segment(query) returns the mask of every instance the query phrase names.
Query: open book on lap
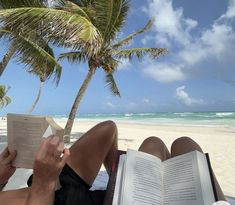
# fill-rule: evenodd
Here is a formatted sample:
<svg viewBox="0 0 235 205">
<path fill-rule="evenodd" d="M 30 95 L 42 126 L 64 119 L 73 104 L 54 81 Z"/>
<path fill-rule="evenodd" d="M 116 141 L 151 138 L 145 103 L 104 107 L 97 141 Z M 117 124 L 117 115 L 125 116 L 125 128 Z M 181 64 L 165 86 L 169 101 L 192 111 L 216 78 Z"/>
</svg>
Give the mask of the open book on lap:
<svg viewBox="0 0 235 205">
<path fill-rule="evenodd" d="M 195 151 L 169 159 L 163 162 L 158 158 L 152 155 L 140 151 L 128 150 L 126 154 L 120 156 L 113 200 L 113 205 L 189 205 L 210 205 L 215 202 L 215 198 L 213 190 L 207 159 L 205 154 Z"/>
<path fill-rule="evenodd" d="M 63 138 L 64 130 L 57 124 L 55 122 L 52 118 L 43 116 L 26 115 L 18 114 L 7 114 L 7 128 L 8 146 L 10 150 L 17 150 L 17 156 L 13 163 L 13 165 L 17 167 L 24 168 L 32 169 L 36 153 L 37 152 L 42 141 L 43 137 L 47 137 L 52 134 L 58 135 L 62 142 Z"/>
</svg>

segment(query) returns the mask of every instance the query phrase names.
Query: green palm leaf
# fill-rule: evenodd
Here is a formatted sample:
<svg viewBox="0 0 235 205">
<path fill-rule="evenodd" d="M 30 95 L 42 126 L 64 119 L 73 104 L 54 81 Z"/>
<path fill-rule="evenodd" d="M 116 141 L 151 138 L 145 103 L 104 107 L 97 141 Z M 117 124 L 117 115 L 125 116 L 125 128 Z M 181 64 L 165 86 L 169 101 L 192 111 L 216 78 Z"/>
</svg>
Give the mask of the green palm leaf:
<svg viewBox="0 0 235 205">
<path fill-rule="evenodd" d="M 18 62 L 25 64 L 28 68 L 28 71 L 41 72 L 42 67 L 47 68 L 47 78 L 49 78 L 54 72 L 56 83 L 58 84 L 61 74 L 61 69 L 62 69 L 60 65 L 54 58 L 52 50 L 49 47 L 43 40 L 38 37 L 33 36 L 35 37 L 33 39 L 27 38 L 24 37 L 20 35 L 16 36 L 10 31 L 4 30 L 0 30 L 0 33 L 4 33 L 5 37 L 8 37 L 12 43 L 14 47 L 15 51 L 15 56 Z M 44 46 L 44 48 L 43 48 L 38 45 Z"/>
<path fill-rule="evenodd" d="M 1 108 L 8 105 L 11 101 L 10 97 L 6 96 L 7 93 L 10 88 L 9 86 L 0 85 L 0 108 Z"/>
<path fill-rule="evenodd" d="M 132 49 L 115 50 L 113 51 L 113 55 L 118 58 L 120 59 L 127 58 L 130 60 L 135 56 L 136 57 L 140 60 L 142 59 L 145 54 L 146 54 L 153 58 L 157 58 L 162 55 L 166 54 L 168 51 L 164 48 L 130 48 Z"/>
<path fill-rule="evenodd" d="M 106 73 L 106 84 L 110 89 L 113 94 L 118 96 L 121 97 L 119 90 L 112 74 L 108 73 Z"/>
<path fill-rule="evenodd" d="M 96 11 L 96 18 L 94 24 L 99 30 L 104 38 L 104 42 L 108 45 L 110 41 L 114 39 L 116 35 L 120 30 L 120 29 L 124 22 L 125 16 L 129 7 L 129 1 L 127 0 L 108 0 L 110 1 L 104 0 L 95 0 L 94 3 Z"/>
<path fill-rule="evenodd" d="M 67 11 L 74 14 L 80 15 L 84 17 L 89 20 L 90 20 L 90 18 L 88 14 L 86 13 L 90 10 L 84 10 L 85 8 L 79 6 L 74 3 L 73 3 L 69 1 L 63 6 L 62 10 Z"/>
<path fill-rule="evenodd" d="M 88 7 L 94 4 L 94 0 L 69 0 L 72 2 L 80 6 L 84 7 Z"/>
<path fill-rule="evenodd" d="M 0 0 L 0 8 L 3 9 L 15 8 L 24 7 L 46 7 L 46 1 L 44 0 Z"/>
<path fill-rule="evenodd" d="M 97 29 L 85 18 L 79 15 L 69 13 L 65 11 L 53 9 L 43 8 L 18 8 L 16 9 L 12 9 L 0 10 L 0 24 L 4 24 L 4 27 L 11 28 L 11 31 L 15 33 L 15 35 L 22 33 L 30 35 L 31 32 L 34 31 L 39 35 L 49 42 L 52 42 L 54 45 L 68 47 L 73 47 L 73 49 L 82 49 L 88 53 L 89 56 L 99 51 L 102 41 L 102 39 Z"/>
<path fill-rule="evenodd" d="M 87 59 L 87 57 L 85 53 L 81 52 L 66 52 L 68 53 L 63 53 L 59 55 L 58 59 L 59 61 L 67 59 L 68 62 L 75 63 L 85 62 Z"/>
<path fill-rule="evenodd" d="M 153 20 L 149 20 L 145 26 L 141 29 L 131 34 L 122 40 L 115 44 L 111 46 L 112 49 L 116 49 L 121 47 L 128 43 L 131 40 L 136 36 L 142 33 L 146 32 L 151 28 L 153 24 Z"/>
</svg>

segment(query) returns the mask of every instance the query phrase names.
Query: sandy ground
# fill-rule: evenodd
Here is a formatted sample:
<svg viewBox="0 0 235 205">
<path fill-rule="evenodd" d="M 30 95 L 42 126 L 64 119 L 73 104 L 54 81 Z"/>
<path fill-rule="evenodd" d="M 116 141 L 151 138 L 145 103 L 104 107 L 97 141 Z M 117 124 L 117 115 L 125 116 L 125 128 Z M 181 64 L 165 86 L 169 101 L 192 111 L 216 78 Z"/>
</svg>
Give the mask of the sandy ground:
<svg viewBox="0 0 235 205">
<path fill-rule="evenodd" d="M 183 136 L 188 136 L 195 140 L 195 141 L 199 143 L 204 151 L 209 153 L 212 166 L 216 176 L 225 194 L 226 195 L 235 197 L 235 132 L 234 128 L 228 127 L 217 126 L 211 127 L 193 126 L 161 125 L 147 125 L 141 124 L 121 123 L 117 122 L 119 137 L 118 136 L 119 149 L 126 150 L 127 148 L 138 149 L 143 140 L 149 136 L 156 136 L 161 138 L 166 144 L 169 149 L 173 141 L 177 138 Z M 87 122 L 81 121 L 76 121 L 73 130 L 72 135 L 77 136 L 84 132 L 88 130 L 98 122 L 91 121 Z M 0 120 L 0 143 L 6 140 L 6 120 Z M 64 128 L 64 122 L 57 122 Z"/>
</svg>

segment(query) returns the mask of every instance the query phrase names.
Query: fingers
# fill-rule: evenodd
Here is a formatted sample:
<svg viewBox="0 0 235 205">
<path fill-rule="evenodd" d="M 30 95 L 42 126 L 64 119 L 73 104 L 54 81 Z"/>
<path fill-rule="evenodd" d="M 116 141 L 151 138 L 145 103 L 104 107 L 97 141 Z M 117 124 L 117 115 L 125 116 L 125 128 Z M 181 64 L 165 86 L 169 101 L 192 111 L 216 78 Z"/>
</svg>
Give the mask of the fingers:
<svg viewBox="0 0 235 205">
<path fill-rule="evenodd" d="M 65 156 L 64 149 L 64 144 L 61 142 L 60 141 L 59 137 L 53 135 L 45 139 L 43 139 L 38 153 L 37 156 L 39 158 L 46 158 L 44 157 L 55 158 L 57 160 L 61 160 L 65 157 L 66 159 L 68 154 L 69 154 L 67 150 Z"/>
<path fill-rule="evenodd" d="M 49 156 L 55 156 L 55 151 L 56 153 L 60 144 L 60 140 L 58 136 L 53 136 L 49 139 L 47 153 Z"/>
<path fill-rule="evenodd" d="M 42 158 L 46 157 L 44 156 L 49 156 L 54 155 L 54 152 L 57 147 L 59 143 L 59 137 L 55 136 L 56 135 L 52 135 L 47 138 L 43 138 L 38 152 L 37 155 L 37 157 Z"/>
<path fill-rule="evenodd" d="M 9 151 L 8 147 L 6 147 L 1 154 L 2 157 L 4 158 L 8 156 L 9 155 Z"/>
<path fill-rule="evenodd" d="M 17 153 L 15 152 L 17 151 L 14 151 L 10 153 L 9 154 L 4 160 L 3 158 L 2 164 L 6 165 L 11 163 L 15 158 Z"/>
<path fill-rule="evenodd" d="M 60 142 L 57 148 L 54 153 L 54 156 L 58 159 L 60 159 L 62 154 L 64 150 L 64 143 L 61 142 L 61 144 Z"/>
</svg>

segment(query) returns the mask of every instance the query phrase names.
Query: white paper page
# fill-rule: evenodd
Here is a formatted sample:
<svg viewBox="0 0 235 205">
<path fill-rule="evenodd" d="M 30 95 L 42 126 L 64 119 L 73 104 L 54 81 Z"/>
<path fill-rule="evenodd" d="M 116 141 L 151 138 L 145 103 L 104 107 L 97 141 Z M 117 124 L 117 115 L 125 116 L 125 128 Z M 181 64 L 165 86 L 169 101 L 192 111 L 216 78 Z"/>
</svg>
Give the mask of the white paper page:
<svg viewBox="0 0 235 205">
<path fill-rule="evenodd" d="M 41 117 L 34 117 L 34 118 L 26 116 L 25 117 L 19 116 L 12 116 L 14 117 L 8 119 L 8 145 L 10 150 L 16 150 L 17 152 L 17 156 L 13 163 L 14 166 L 24 168 L 32 168 L 34 163 L 35 155 L 41 143 L 42 137 L 43 134 L 46 129 L 46 125 L 45 118 Z"/>
<path fill-rule="evenodd" d="M 123 178 L 123 170 L 126 157 L 127 156 L 123 154 L 123 155 L 120 156 L 118 166 L 116 181 L 115 185 L 113 201 L 112 205 L 120 205 L 121 199 L 121 195 L 123 180 L 122 182 Z"/>
<path fill-rule="evenodd" d="M 45 132 L 44 133 L 42 137 L 45 138 L 49 137 L 50 135 L 55 134 L 55 130 L 49 125 Z"/>
<path fill-rule="evenodd" d="M 122 196 L 122 201 L 121 205 L 162 205 L 162 188 L 161 165 L 161 160 L 151 155 L 145 153 L 132 150 L 128 150 L 127 153 L 126 163 L 125 170 L 125 179 L 123 187 Z"/>
<path fill-rule="evenodd" d="M 197 162 L 196 151 L 182 155 L 178 156 L 163 162 L 163 175 L 164 197 L 164 205 L 199 205 L 203 205 L 202 193 L 201 192 L 200 179 L 199 175 Z"/>
</svg>

